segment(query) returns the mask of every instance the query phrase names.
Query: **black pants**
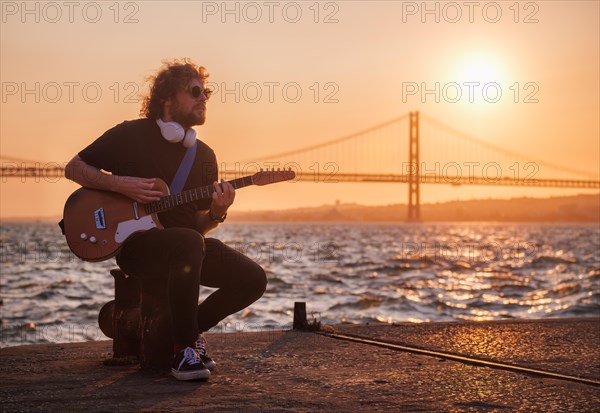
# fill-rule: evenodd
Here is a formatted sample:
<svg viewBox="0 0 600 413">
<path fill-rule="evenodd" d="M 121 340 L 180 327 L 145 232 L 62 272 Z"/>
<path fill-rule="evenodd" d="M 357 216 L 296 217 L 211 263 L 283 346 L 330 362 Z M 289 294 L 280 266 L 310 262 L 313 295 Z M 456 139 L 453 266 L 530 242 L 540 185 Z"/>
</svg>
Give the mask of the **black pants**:
<svg viewBox="0 0 600 413">
<path fill-rule="evenodd" d="M 194 342 L 199 332 L 203 332 L 218 324 L 224 318 L 248 306 L 260 298 L 266 289 L 267 279 L 264 270 L 256 263 L 237 251 L 227 246 L 217 239 L 205 238 L 195 230 L 184 228 L 168 228 L 164 229 L 154 229 L 134 235 L 127 240 L 117 258 L 118 265 L 126 273 L 144 280 L 164 281 L 167 287 L 171 313 L 174 344 L 187 345 Z M 199 285 L 219 288 L 198 305 Z"/>
</svg>

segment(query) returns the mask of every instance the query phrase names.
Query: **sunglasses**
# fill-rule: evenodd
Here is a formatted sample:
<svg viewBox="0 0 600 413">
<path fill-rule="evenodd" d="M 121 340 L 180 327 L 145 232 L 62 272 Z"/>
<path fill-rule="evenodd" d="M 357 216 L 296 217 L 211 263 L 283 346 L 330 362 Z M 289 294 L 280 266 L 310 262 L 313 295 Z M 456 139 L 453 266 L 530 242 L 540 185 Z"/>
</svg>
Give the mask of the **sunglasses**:
<svg viewBox="0 0 600 413">
<path fill-rule="evenodd" d="M 202 89 L 200 86 L 193 86 L 192 88 L 188 89 L 189 92 L 193 98 L 197 98 L 200 97 L 203 92 L 206 97 L 206 99 L 209 99 L 212 93 L 213 93 L 211 89 L 207 88 Z"/>
</svg>

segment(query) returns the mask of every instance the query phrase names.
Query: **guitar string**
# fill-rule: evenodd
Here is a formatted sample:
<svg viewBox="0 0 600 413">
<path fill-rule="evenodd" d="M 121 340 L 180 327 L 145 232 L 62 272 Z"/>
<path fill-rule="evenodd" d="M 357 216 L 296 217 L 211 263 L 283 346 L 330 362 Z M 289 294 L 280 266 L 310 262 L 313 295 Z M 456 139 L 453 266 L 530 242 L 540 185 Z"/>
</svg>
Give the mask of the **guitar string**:
<svg viewBox="0 0 600 413">
<path fill-rule="evenodd" d="M 203 187 L 195 188 L 178 193 L 164 196 L 160 200 L 145 204 L 146 213 L 158 212 L 193 201 L 195 194 L 196 200 L 208 198 L 212 197 L 212 185 L 208 185 Z M 252 184 L 252 176 L 245 176 L 247 177 L 238 178 L 228 182 L 236 189 L 238 189 Z M 200 196 L 198 196 L 198 191 L 200 191 Z M 190 195 L 190 199 L 188 199 L 188 194 Z"/>
</svg>

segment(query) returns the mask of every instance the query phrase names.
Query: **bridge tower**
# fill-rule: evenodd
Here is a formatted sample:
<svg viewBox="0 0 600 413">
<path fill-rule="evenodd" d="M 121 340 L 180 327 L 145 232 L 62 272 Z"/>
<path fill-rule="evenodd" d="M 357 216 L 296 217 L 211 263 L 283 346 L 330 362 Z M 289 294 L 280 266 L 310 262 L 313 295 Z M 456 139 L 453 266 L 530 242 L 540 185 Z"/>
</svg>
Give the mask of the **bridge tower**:
<svg viewBox="0 0 600 413">
<path fill-rule="evenodd" d="M 416 222 L 420 221 L 420 189 L 419 152 L 419 111 L 409 113 L 409 160 L 408 181 L 409 189 L 408 212 L 407 222 Z"/>
</svg>

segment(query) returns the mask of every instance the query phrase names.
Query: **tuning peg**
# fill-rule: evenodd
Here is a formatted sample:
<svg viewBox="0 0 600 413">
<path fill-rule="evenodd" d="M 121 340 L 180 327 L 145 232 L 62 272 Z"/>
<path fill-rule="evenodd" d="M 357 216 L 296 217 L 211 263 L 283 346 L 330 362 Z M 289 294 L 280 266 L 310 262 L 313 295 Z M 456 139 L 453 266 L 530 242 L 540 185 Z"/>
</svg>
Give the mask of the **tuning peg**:
<svg viewBox="0 0 600 413">
<path fill-rule="evenodd" d="M 263 172 L 263 170 L 264 169 L 260 168 L 260 172 Z"/>
</svg>

